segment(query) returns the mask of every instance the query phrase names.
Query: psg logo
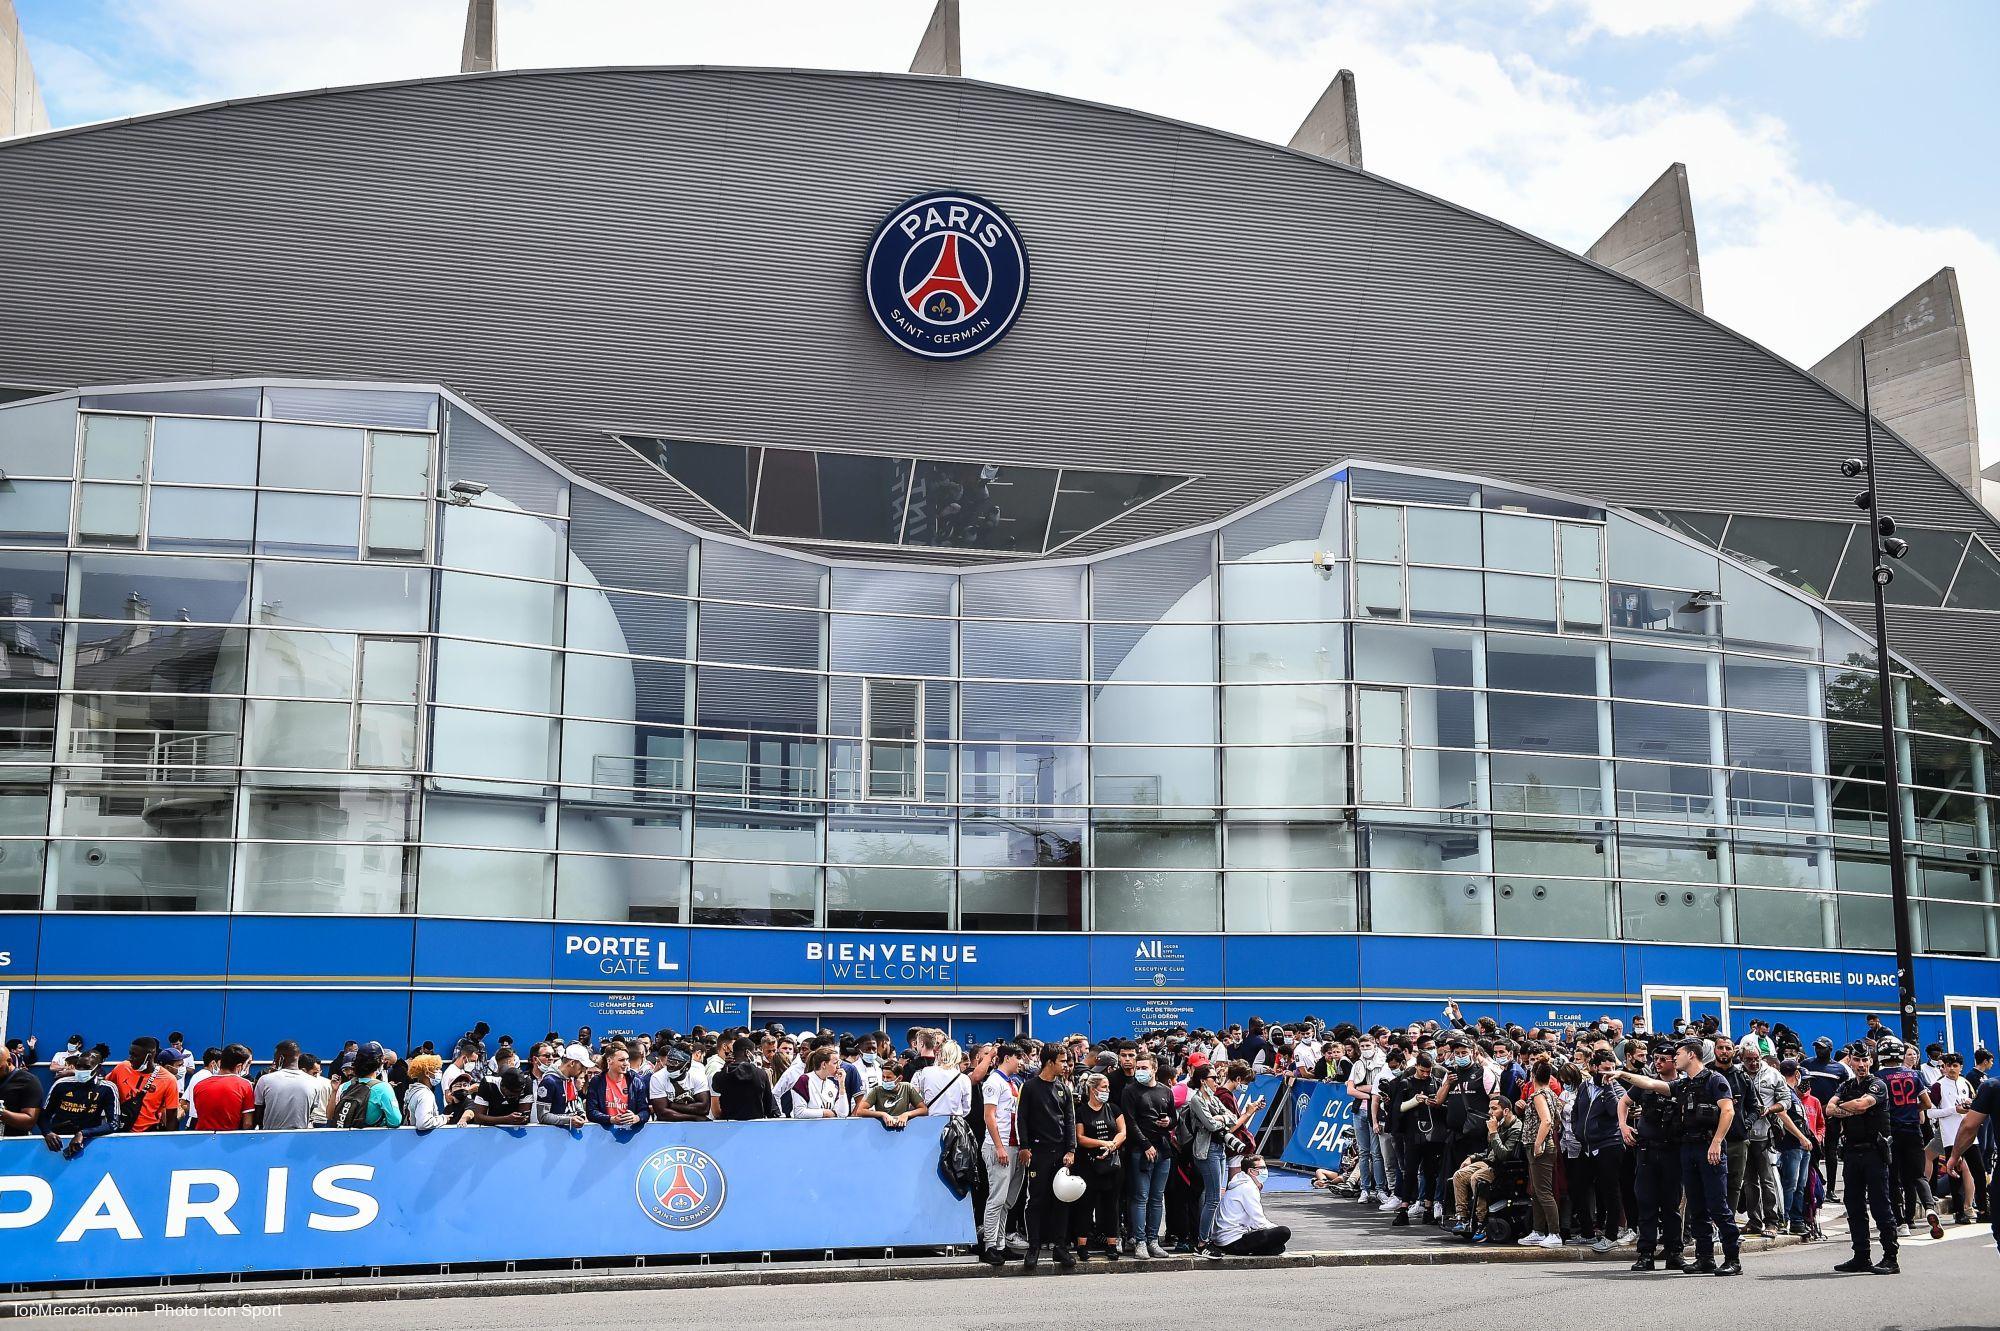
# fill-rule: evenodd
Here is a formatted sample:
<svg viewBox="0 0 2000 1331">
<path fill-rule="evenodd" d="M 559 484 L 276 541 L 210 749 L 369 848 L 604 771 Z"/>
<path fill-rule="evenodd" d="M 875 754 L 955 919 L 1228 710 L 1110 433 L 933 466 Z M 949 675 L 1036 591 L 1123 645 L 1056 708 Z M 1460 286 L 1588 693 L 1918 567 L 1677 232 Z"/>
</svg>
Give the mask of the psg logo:
<svg viewBox="0 0 2000 1331">
<path fill-rule="evenodd" d="M 998 340 L 1014 322 L 1025 300 L 1029 273 L 1025 249 L 1012 222 L 992 204 L 966 193 L 942 192 L 922 196 L 903 205 L 884 222 L 869 250 L 864 272 L 864 294 L 875 321 L 891 339 L 911 353 L 931 359 L 957 359 L 982 351 Z"/>
<path fill-rule="evenodd" d="M 662 1149 L 645 1160 L 638 1170 L 636 1185 L 637 1202 L 648 1217 L 663 1227 L 675 1230 L 692 1230 L 709 1222 L 720 1212 L 726 1196 L 726 1180 L 718 1164 L 708 1154 L 690 1147 L 676 1146 Z"/>
</svg>

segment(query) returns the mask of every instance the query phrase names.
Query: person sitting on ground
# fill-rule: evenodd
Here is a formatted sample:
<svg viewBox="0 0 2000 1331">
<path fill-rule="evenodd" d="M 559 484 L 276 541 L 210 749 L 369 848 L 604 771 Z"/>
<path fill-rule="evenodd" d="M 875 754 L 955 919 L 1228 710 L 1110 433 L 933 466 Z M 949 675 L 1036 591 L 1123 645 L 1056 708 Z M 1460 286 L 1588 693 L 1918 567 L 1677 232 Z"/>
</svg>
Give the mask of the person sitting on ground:
<svg viewBox="0 0 2000 1331">
<path fill-rule="evenodd" d="M 1523 1125 L 1504 1095 L 1490 1100 L 1487 1123 L 1488 1143 L 1486 1150 L 1468 1158 L 1452 1177 L 1457 1220 L 1450 1232 L 1455 1236 L 1477 1242 L 1484 1242 L 1487 1207 L 1486 1192 L 1496 1180 L 1498 1166 L 1521 1154 L 1524 1140 Z"/>
<path fill-rule="evenodd" d="M 1270 1223 L 1263 1210 L 1261 1198 L 1268 1174 L 1264 1158 L 1251 1153 L 1234 1161 L 1221 1201 L 1214 1233 L 1214 1245 L 1224 1256 L 1274 1256 L 1283 1254 L 1292 1235 L 1288 1227 Z"/>
</svg>

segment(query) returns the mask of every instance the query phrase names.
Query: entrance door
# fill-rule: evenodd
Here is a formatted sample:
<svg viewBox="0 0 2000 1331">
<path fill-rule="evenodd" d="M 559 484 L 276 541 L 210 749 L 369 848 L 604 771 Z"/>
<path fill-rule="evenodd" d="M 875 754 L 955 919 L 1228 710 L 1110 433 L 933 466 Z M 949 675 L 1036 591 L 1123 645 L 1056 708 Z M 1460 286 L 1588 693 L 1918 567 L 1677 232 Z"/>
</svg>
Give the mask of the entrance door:
<svg viewBox="0 0 2000 1331">
<path fill-rule="evenodd" d="M 1973 1053 L 1982 1046 L 1991 1050 L 2000 1050 L 2000 1000 L 1984 998 L 1946 997 L 1947 1022 L 1946 1048 L 1964 1055 L 1966 1067 L 1970 1067 Z"/>
<path fill-rule="evenodd" d="M 1672 1033 L 1675 1020 L 1685 1020 L 1691 1024 L 1702 1016 L 1711 1014 L 1717 1017 L 1721 1034 L 1732 1034 L 1727 990 L 1717 988 L 1666 986 L 1647 986 L 1642 991 L 1643 1005 L 1647 1015 L 1649 1031 L 1658 1034 Z"/>
<path fill-rule="evenodd" d="M 1019 1016 L 1006 1017 L 953 1017 L 950 1027 L 951 1038 L 964 1049 L 969 1050 L 984 1042 L 1012 1041 L 1017 1035 L 1020 1022 Z"/>
</svg>

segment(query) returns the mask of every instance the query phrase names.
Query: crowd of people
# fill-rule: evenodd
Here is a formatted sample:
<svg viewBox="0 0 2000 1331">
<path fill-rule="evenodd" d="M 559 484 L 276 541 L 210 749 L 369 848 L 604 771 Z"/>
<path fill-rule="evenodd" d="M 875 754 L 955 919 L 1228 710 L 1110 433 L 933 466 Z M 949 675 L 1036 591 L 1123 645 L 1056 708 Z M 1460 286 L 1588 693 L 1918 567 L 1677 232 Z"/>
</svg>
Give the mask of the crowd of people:
<svg viewBox="0 0 2000 1331">
<path fill-rule="evenodd" d="M 861 1117 L 897 1132 L 918 1116 L 950 1116 L 968 1147 L 967 1186 L 984 1262 L 1034 1271 L 1045 1253 L 1065 1270 L 1080 1261 L 1282 1254 L 1293 1235 L 1265 1215 L 1266 1141 L 1282 1120 L 1252 1088 L 1265 1075 L 1341 1086 L 1350 1104 L 1340 1170 L 1316 1170 L 1312 1184 L 1391 1214 L 1392 1226 L 1429 1225 L 1462 1242 L 1636 1249 L 1631 1269 L 1737 1274 L 1740 1236 L 1784 1232 L 1819 1237 L 1816 1216 L 1845 1178 L 1854 1259 L 1838 1270 L 1896 1273 L 1898 1241 L 1917 1227 L 1993 1222 L 1988 1180 L 2000 1103 L 1991 1054 L 1909 1048 L 1876 1022 L 1837 1059 L 1828 1037 L 1806 1052 L 1792 1031 L 1757 1021 L 1737 1040 L 1706 1019 L 1654 1034 L 1614 1019 L 1529 1030 L 1485 1017 L 1469 1022 L 1453 1002 L 1435 1019 L 1397 1028 L 1299 1023 L 1155 1032 L 1131 1039 L 992 1042 L 964 1050 L 937 1028 L 911 1027 L 900 1046 L 888 1033 L 787 1032 L 782 1026 L 561 1039 L 553 1032 L 524 1048 L 479 1024 L 440 1050 L 429 1041 L 407 1053 L 353 1040 L 326 1060 L 283 1040 L 260 1067 L 240 1043 L 192 1052 L 181 1034 L 133 1040 L 122 1062 L 76 1035 L 48 1063 L 45 1092 L 33 1043 L 12 1039 L 0 1057 L 0 1133 L 36 1137 L 71 1159 L 107 1132 L 548 1126 L 633 1132 L 652 1122 Z"/>
</svg>

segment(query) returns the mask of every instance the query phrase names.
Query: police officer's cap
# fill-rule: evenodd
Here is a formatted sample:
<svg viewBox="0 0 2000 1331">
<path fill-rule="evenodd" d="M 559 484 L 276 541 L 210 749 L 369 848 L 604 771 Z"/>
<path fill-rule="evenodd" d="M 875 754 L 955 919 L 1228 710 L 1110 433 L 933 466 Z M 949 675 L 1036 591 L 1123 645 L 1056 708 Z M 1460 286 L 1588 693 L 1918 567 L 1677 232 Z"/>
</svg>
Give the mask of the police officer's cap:
<svg viewBox="0 0 2000 1331">
<path fill-rule="evenodd" d="M 1689 1037 L 1679 1040 L 1675 1045 L 1676 1050 L 1687 1050 L 1699 1055 L 1703 1052 L 1703 1041 L 1696 1037 Z"/>
</svg>

